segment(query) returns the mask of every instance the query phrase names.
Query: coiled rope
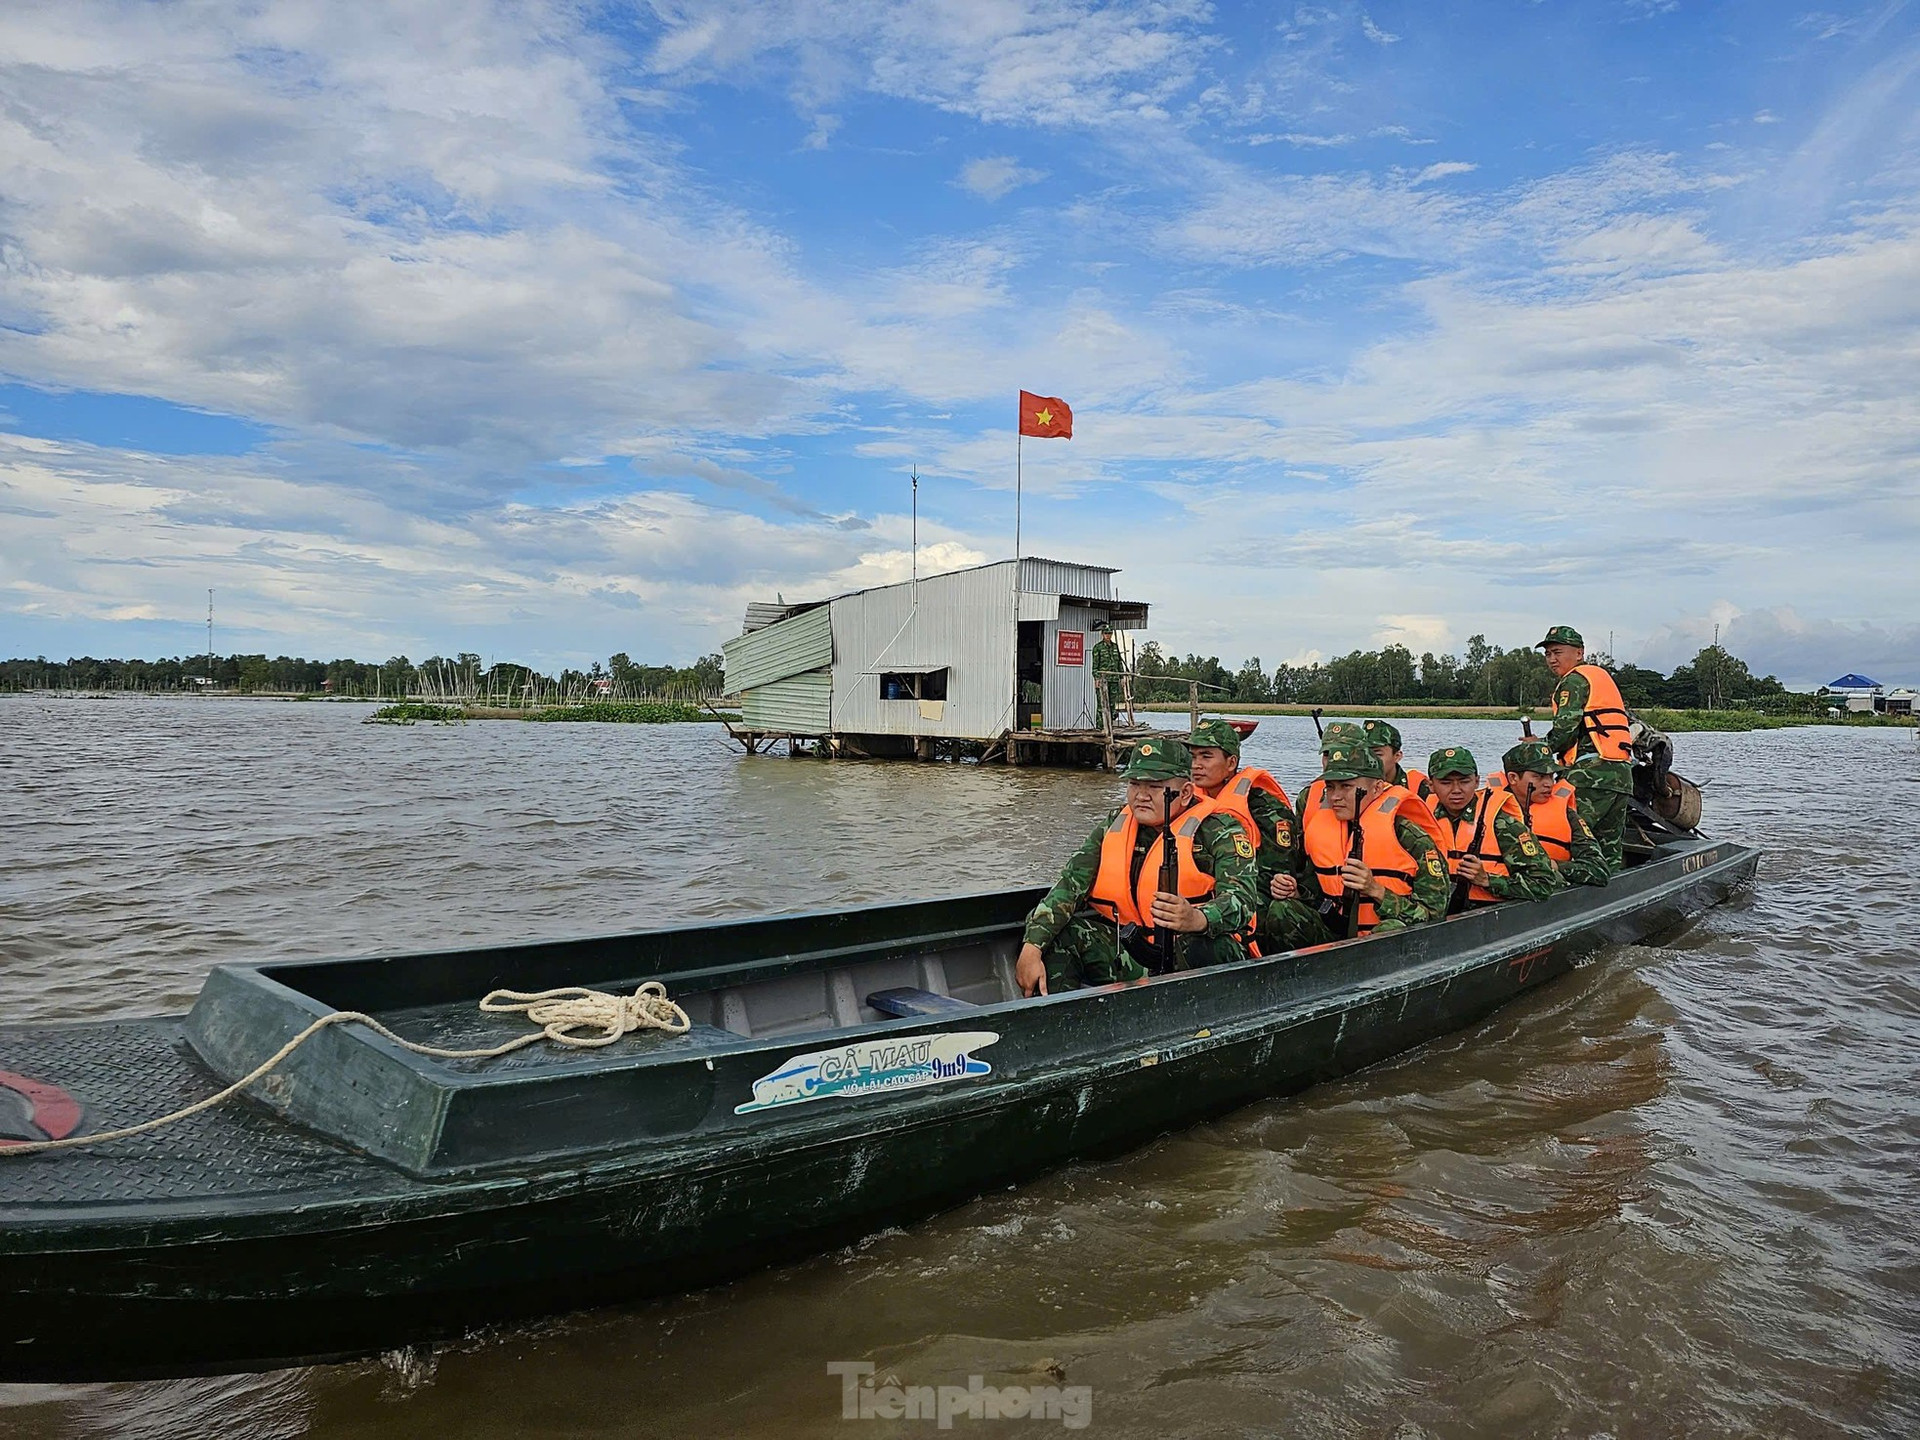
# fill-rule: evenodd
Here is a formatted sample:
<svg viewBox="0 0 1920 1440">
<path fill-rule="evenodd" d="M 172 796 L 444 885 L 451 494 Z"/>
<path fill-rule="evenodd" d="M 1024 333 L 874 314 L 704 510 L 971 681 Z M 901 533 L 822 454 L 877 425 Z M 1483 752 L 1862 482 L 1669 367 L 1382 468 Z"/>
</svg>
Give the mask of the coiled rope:
<svg viewBox="0 0 1920 1440">
<path fill-rule="evenodd" d="M 243 1077 L 213 1095 L 171 1113 L 127 1127 L 61 1139 L 0 1145 L 0 1158 L 97 1145 L 155 1131 L 218 1106 L 272 1072 L 313 1036 L 338 1024 L 361 1024 L 412 1053 L 440 1059 L 493 1059 L 545 1040 L 570 1049 L 604 1048 L 637 1030 L 650 1029 L 672 1034 L 686 1033 L 692 1024 L 685 1010 L 669 998 L 662 983 L 648 980 L 628 996 L 571 986 L 539 992 L 493 991 L 479 1001 L 479 1010 L 492 1014 L 521 1013 L 541 1029 L 488 1048 L 454 1049 L 425 1045 L 404 1038 L 363 1011 L 337 1011 L 318 1018 Z"/>
</svg>

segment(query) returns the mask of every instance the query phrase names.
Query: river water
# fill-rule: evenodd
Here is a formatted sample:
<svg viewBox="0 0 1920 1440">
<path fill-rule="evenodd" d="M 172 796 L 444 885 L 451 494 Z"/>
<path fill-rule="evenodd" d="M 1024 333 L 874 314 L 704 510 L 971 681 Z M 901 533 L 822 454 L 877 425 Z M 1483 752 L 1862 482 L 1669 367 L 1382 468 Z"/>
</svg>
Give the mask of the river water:
<svg viewBox="0 0 1920 1440">
<path fill-rule="evenodd" d="M 264 1375 L 129 1385 L 0 1388 L 0 1437 L 806 1435 L 934 1432 L 930 1423 L 843 1420 L 833 1361 L 869 1362 L 908 1385 L 1091 1386 L 1091 1433 L 1141 1436 L 1920 1435 L 1920 985 L 1913 934 L 1920 870 L 1911 860 L 1920 758 L 1905 730 L 1799 730 L 1676 737 L 1682 771 L 1709 780 L 1706 829 L 1767 849 L 1756 887 L 1662 944 L 1618 949 L 1473 1028 L 1347 1080 L 1168 1137 L 1118 1161 L 1076 1166 L 852 1248 L 704 1293 L 493 1332 L 430 1352 Z M 740 758 L 711 726 L 369 726 L 350 704 L 18 698 L 0 703 L 0 1016 L 57 1019 L 185 1009 L 213 963 L 583 933 L 1043 882 L 1105 812 L 1116 782 L 1099 774 Z M 1266 719 L 1247 751 L 1295 789 L 1315 759 L 1307 720 Z M 1505 722 L 1405 722 L 1409 755 L 1464 741 L 1489 761 L 1510 741 Z M 1059 1422 L 957 1420 L 961 1432 L 1052 1434 Z"/>
</svg>

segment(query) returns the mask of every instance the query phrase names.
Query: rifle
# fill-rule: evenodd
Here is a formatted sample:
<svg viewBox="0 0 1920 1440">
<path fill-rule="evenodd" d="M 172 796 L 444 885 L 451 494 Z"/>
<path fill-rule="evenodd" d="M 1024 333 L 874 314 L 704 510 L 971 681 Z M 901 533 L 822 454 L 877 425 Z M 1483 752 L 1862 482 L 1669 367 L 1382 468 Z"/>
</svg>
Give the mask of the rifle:
<svg viewBox="0 0 1920 1440">
<path fill-rule="evenodd" d="M 1316 707 L 1311 710 L 1311 717 L 1316 728 L 1317 736 L 1324 741 L 1324 728 L 1321 718 L 1324 710 L 1320 707 Z"/>
<path fill-rule="evenodd" d="M 1355 789 L 1355 812 L 1352 827 L 1348 859 L 1352 862 L 1362 862 L 1364 850 L 1364 836 L 1360 821 L 1367 797 Z M 1344 897 L 1347 905 L 1346 924 L 1346 939 L 1356 938 L 1359 934 L 1361 897 L 1343 882 Z"/>
<path fill-rule="evenodd" d="M 1523 718 L 1523 736 L 1528 739 L 1535 738 L 1533 734 L 1531 716 Z"/>
<path fill-rule="evenodd" d="M 1165 817 L 1162 832 L 1162 856 L 1158 886 L 1162 892 L 1178 895 L 1180 891 L 1178 853 L 1174 835 L 1172 806 L 1179 792 L 1171 787 L 1164 789 Z M 1157 949 L 1163 973 L 1171 973 L 1176 967 L 1176 936 L 1171 926 L 1156 924 Z"/>
<path fill-rule="evenodd" d="M 1491 805 L 1490 800 L 1491 792 L 1483 792 L 1476 796 L 1477 812 L 1475 826 L 1466 854 L 1478 855 Z M 1463 878 L 1456 878 L 1446 913 L 1450 915 L 1463 912 L 1471 889 L 1471 882 Z M 1448 820 L 1450 831 L 1452 822 Z"/>
</svg>

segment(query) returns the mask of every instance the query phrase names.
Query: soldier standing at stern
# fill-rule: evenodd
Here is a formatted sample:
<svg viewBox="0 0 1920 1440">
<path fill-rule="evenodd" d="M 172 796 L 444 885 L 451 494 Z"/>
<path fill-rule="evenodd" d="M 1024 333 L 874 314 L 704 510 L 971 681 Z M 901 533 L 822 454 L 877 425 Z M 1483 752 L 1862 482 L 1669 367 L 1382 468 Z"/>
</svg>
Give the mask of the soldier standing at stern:
<svg viewBox="0 0 1920 1440">
<path fill-rule="evenodd" d="M 1121 775 L 1127 783 L 1126 803 L 1076 850 L 1058 880 L 1027 918 L 1015 976 L 1023 995 L 1046 994 L 1085 986 L 1142 979 L 1158 967 L 1162 926 L 1174 936 L 1174 970 L 1245 959 L 1258 912 L 1255 848 L 1234 816 L 1219 813 L 1193 786 L 1190 751 L 1177 739 L 1153 739 L 1136 746 Z M 1172 837 L 1179 868 L 1178 894 L 1159 888 L 1165 842 Z"/>
<path fill-rule="evenodd" d="M 1604 668 L 1586 661 L 1583 637 L 1569 626 L 1555 625 L 1538 645 L 1557 680 L 1554 721 L 1546 740 L 1578 798 L 1579 808 L 1602 847 L 1610 874 L 1621 870 L 1623 835 L 1632 788 L 1630 757 L 1629 716 L 1616 682 Z"/>
</svg>

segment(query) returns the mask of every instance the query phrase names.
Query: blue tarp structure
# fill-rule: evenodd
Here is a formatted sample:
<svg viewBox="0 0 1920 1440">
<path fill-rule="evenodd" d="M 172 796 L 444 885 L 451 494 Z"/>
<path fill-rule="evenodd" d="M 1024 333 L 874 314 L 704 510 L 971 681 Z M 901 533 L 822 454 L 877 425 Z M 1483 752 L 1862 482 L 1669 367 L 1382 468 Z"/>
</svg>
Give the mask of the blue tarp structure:
<svg viewBox="0 0 1920 1440">
<path fill-rule="evenodd" d="M 1868 690 L 1880 688 L 1880 682 L 1856 673 L 1850 673 L 1828 683 L 1825 688 L 1829 690 L 1856 689 Z"/>
</svg>

